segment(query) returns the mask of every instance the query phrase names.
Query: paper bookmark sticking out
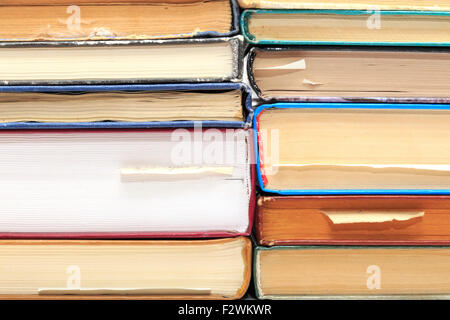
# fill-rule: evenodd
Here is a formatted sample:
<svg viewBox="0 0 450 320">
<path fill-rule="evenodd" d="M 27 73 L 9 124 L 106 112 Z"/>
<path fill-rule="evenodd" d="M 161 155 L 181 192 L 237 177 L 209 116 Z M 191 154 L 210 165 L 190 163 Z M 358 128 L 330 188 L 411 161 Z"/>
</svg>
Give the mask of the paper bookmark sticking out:
<svg viewBox="0 0 450 320">
<path fill-rule="evenodd" d="M 360 230 L 378 232 L 382 230 L 399 229 L 403 229 L 421 222 L 425 212 L 420 210 L 375 210 L 372 209 L 368 210 L 320 210 L 327 218 L 330 224 L 331 229 L 336 231 L 341 230 Z"/>
<path fill-rule="evenodd" d="M 306 64 L 305 59 L 301 59 L 290 63 L 274 66 L 258 68 L 258 70 L 305 70 L 306 68 Z"/>
<path fill-rule="evenodd" d="M 319 210 L 323 213 L 330 219 L 333 224 L 340 224 L 363 223 L 382 223 L 396 221 L 406 221 L 424 216 L 424 211 L 416 210 L 411 210 L 389 211 L 375 210 Z"/>
<path fill-rule="evenodd" d="M 77 289 L 59 288 L 42 288 L 38 290 L 38 294 L 41 295 L 211 295 L 211 289 L 201 288 L 191 289 L 193 288 L 143 288 L 139 289 L 133 288 L 81 288 Z"/>
<path fill-rule="evenodd" d="M 122 168 L 120 173 L 121 175 L 121 181 L 126 182 L 153 181 L 169 181 L 174 179 L 177 180 L 191 180 L 207 178 L 228 179 L 233 177 L 234 167 L 149 167 L 145 168 Z"/>
<path fill-rule="evenodd" d="M 302 84 L 314 86 L 323 85 L 323 83 L 313 81 L 305 78 L 304 80 L 303 78 Z"/>
</svg>

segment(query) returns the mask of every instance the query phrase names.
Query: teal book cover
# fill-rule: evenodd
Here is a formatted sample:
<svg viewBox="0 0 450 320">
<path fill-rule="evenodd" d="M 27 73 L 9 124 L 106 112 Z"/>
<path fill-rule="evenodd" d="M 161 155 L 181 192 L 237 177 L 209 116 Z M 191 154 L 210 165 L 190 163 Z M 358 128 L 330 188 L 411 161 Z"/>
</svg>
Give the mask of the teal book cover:
<svg viewBox="0 0 450 320">
<path fill-rule="evenodd" d="M 381 11 L 376 9 L 370 10 L 265 10 L 253 9 L 245 10 L 241 16 L 241 30 L 246 40 L 252 44 L 269 45 L 367 45 L 390 46 L 450 46 L 450 12 L 434 11 Z"/>
</svg>

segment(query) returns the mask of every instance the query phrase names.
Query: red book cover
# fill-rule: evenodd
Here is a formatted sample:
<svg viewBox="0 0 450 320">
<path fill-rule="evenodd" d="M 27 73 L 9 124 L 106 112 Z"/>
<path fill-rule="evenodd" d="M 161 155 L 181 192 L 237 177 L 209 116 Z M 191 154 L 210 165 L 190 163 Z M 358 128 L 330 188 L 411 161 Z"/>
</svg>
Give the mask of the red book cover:
<svg viewBox="0 0 450 320">
<path fill-rule="evenodd" d="M 251 138 L 246 130 L 224 129 L 203 129 L 168 129 L 164 130 L 72 130 L 0 131 L 0 152 L 6 156 L 0 159 L 0 176 L 4 177 L 0 183 L 1 194 L 0 217 L 3 222 L 0 226 L 0 238 L 107 239 L 167 238 L 201 238 L 232 237 L 251 234 L 255 207 L 255 166 Z M 227 133 L 234 134 L 240 130 L 244 135 L 235 134 L 236 147 L 239 143 L 245 148 L 238 149 L 232 163 L 209 165 L 204 158 L 200 163 L 177 163 L 173 150 L 188 150 L 191 157 L 197 148 L 195 134 L 200 141 L 200 153 L 214 148 L 213 141 L 225 142 Z M 189 137 L 184 145 L 180 138 Z M 207 137 L 216 134 L 216 140 Z"/>
</svg>

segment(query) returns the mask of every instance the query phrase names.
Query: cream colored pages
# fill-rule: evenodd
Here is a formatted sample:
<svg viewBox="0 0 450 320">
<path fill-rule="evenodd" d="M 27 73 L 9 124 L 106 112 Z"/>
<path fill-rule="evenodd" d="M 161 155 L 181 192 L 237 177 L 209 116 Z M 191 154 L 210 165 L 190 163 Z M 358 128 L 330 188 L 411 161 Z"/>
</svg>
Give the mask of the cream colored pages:
<svg viewBox="0 0 450 320">
<path fill-rule="evenodd" d="M 244 8 L 284 9 L 349 9 L 364 10 L 378 8 L 381 10 L 412 10 L 441 11 L 450 11 L 450 4 L 448 0 L 394 0 L 318 0 L 320 1 L 307 0 L 239 0 L 240 6 Z"/>
<path fill-rule="evenodd" d="M 300 50 L 268 51 L 256 50 L 253 66 L 253 71 L 255 82 L 265 98 L 272 97 L 364 97 L 431 97 L 435 98 L 444 97 L 450 97 L 450 57 L 449 53 L 421 52 L 338 50 Z"/>
<path fill-rule="evenodd" d="M 50 291 L 62 293 L 81 294 L 85 291 L 89 294 L 89 290 L 98 290 L 97 293 L 120 294 L 134 294 L 138 292 L 145 294 L 196 294 L 196 291 L 208 292 L 212 295 L 231 297 L 235 295 L 246 285 L 247 259 L 245 248 L 247 239 L 237 238 L 228 240 L 196 241 L 122 241 L 96 242 L 62 241 L 32 242 L 28 241 L 0 242 L 0 294 L 26 294 L 37 295 Z"/>
<path fill-rule="evenodd" d="M 303 248 L 293 249 L 259 250 L 256 257 L 257 269 L 256 277 L 258 282 L 259 292 L 263 297 L 310 296 L 331 296 L 338 295 L 355 296 L 410 295 L 450 295 L 450 272 L 448 266 L 450 262 L 450 248 L 348 248 Z"/>
<path fill-rule="evenodd" d="M 380 27 L 374 22 L 369 21 L 371 13 L 363 14 L 304 13 L 252 13 L 248 21 L 248 33 L 257 41 L 265 40 L 272 41 L 315 42 L 334 42 L 343 43 L 347 42 L 370 43 L 450 43 L 450 15 L 419 15 L 415 14 L 391 15 L 385 14 L 380 17 Z"/>
<path fill-rule="evenodd" d="M 267 178 L 266 189 L 310 189 L 314 190 L 329 189 L 450 189 L 450 126 L 450 112 L 446 110 L 350 109 L 335 109 L 331 108 L 317 109 L 297 108 L 299 109 L 266 109 L 259 115 L 259 129 L 261 137 L 259 142 L 263 171 Z"/>
<path fill-rule="evenodd" d="M 10 81 L 41 81 L 114 80 L 118 81 L 131 80 L 163 80 L 224 79 L 233 77 L 235 64 L 232 45 L 228 42 L 151 45 L 143 45 L 139 46 L 131 45 L 63 47 L 32 47 L 22 48 L 0 47 L 0 80 L 6 83 Z M 183 55 L 178 54 L 183 51 Z"/>
<path fill-rule="evenodd" d="M 242 93 L 238 90 L 225 92 L 209 93 L 174 91 L 166 92 L 104 92 L 72 94 L 38 93 L 23 92 L 19 93 L 0 93 L 0 122 L 31 121 L 56 122 L 75 122 L 108 120 L 121 121 L 159 121 L 182 120 L 214 120 L 243 121 L 243 115 L 241 101 Z"/>
</svg>

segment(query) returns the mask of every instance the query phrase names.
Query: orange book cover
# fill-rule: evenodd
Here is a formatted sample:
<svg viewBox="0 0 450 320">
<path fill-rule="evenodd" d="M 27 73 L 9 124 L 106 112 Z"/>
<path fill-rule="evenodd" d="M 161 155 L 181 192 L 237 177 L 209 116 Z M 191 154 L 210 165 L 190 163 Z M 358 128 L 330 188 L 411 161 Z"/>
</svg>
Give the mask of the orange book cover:
<svg viewBox="0 0 450 320">
<path fill-rule="evenodd" d="M 170 0 L 166 1 L 158 0 L 81 0 L 77 1 L 61 0 L 7 0 L 0 2 L 0 41 L 64 41 L 87 40 L 136 40 L 186 38 L 216 36 L 229 36 L 238 33 L 237 6 L 229 0 Z"/>
<path fill-rule="evenodd" d="M 243 237 L 205 240 L 0 240 L 0 300 L 18 299 L 23 300 L 37 299 L 56 300 L 144 300 L 163 299 L 178 300 L 182 299 L 197 300 L 239 299 L 245 294 L 249 285 L 251 274 L 252 247 L 250 239 Z"/>
<path fill-rule="evenodd" d="M 377 196 L 263 196 L 258 198 L 255 230 L 258 242 L 262 245 L 318 245 L 322 244 L 335 245 L 450 245 L 450 196 L 401 196 L 379 195 Z"/>
</svg>

